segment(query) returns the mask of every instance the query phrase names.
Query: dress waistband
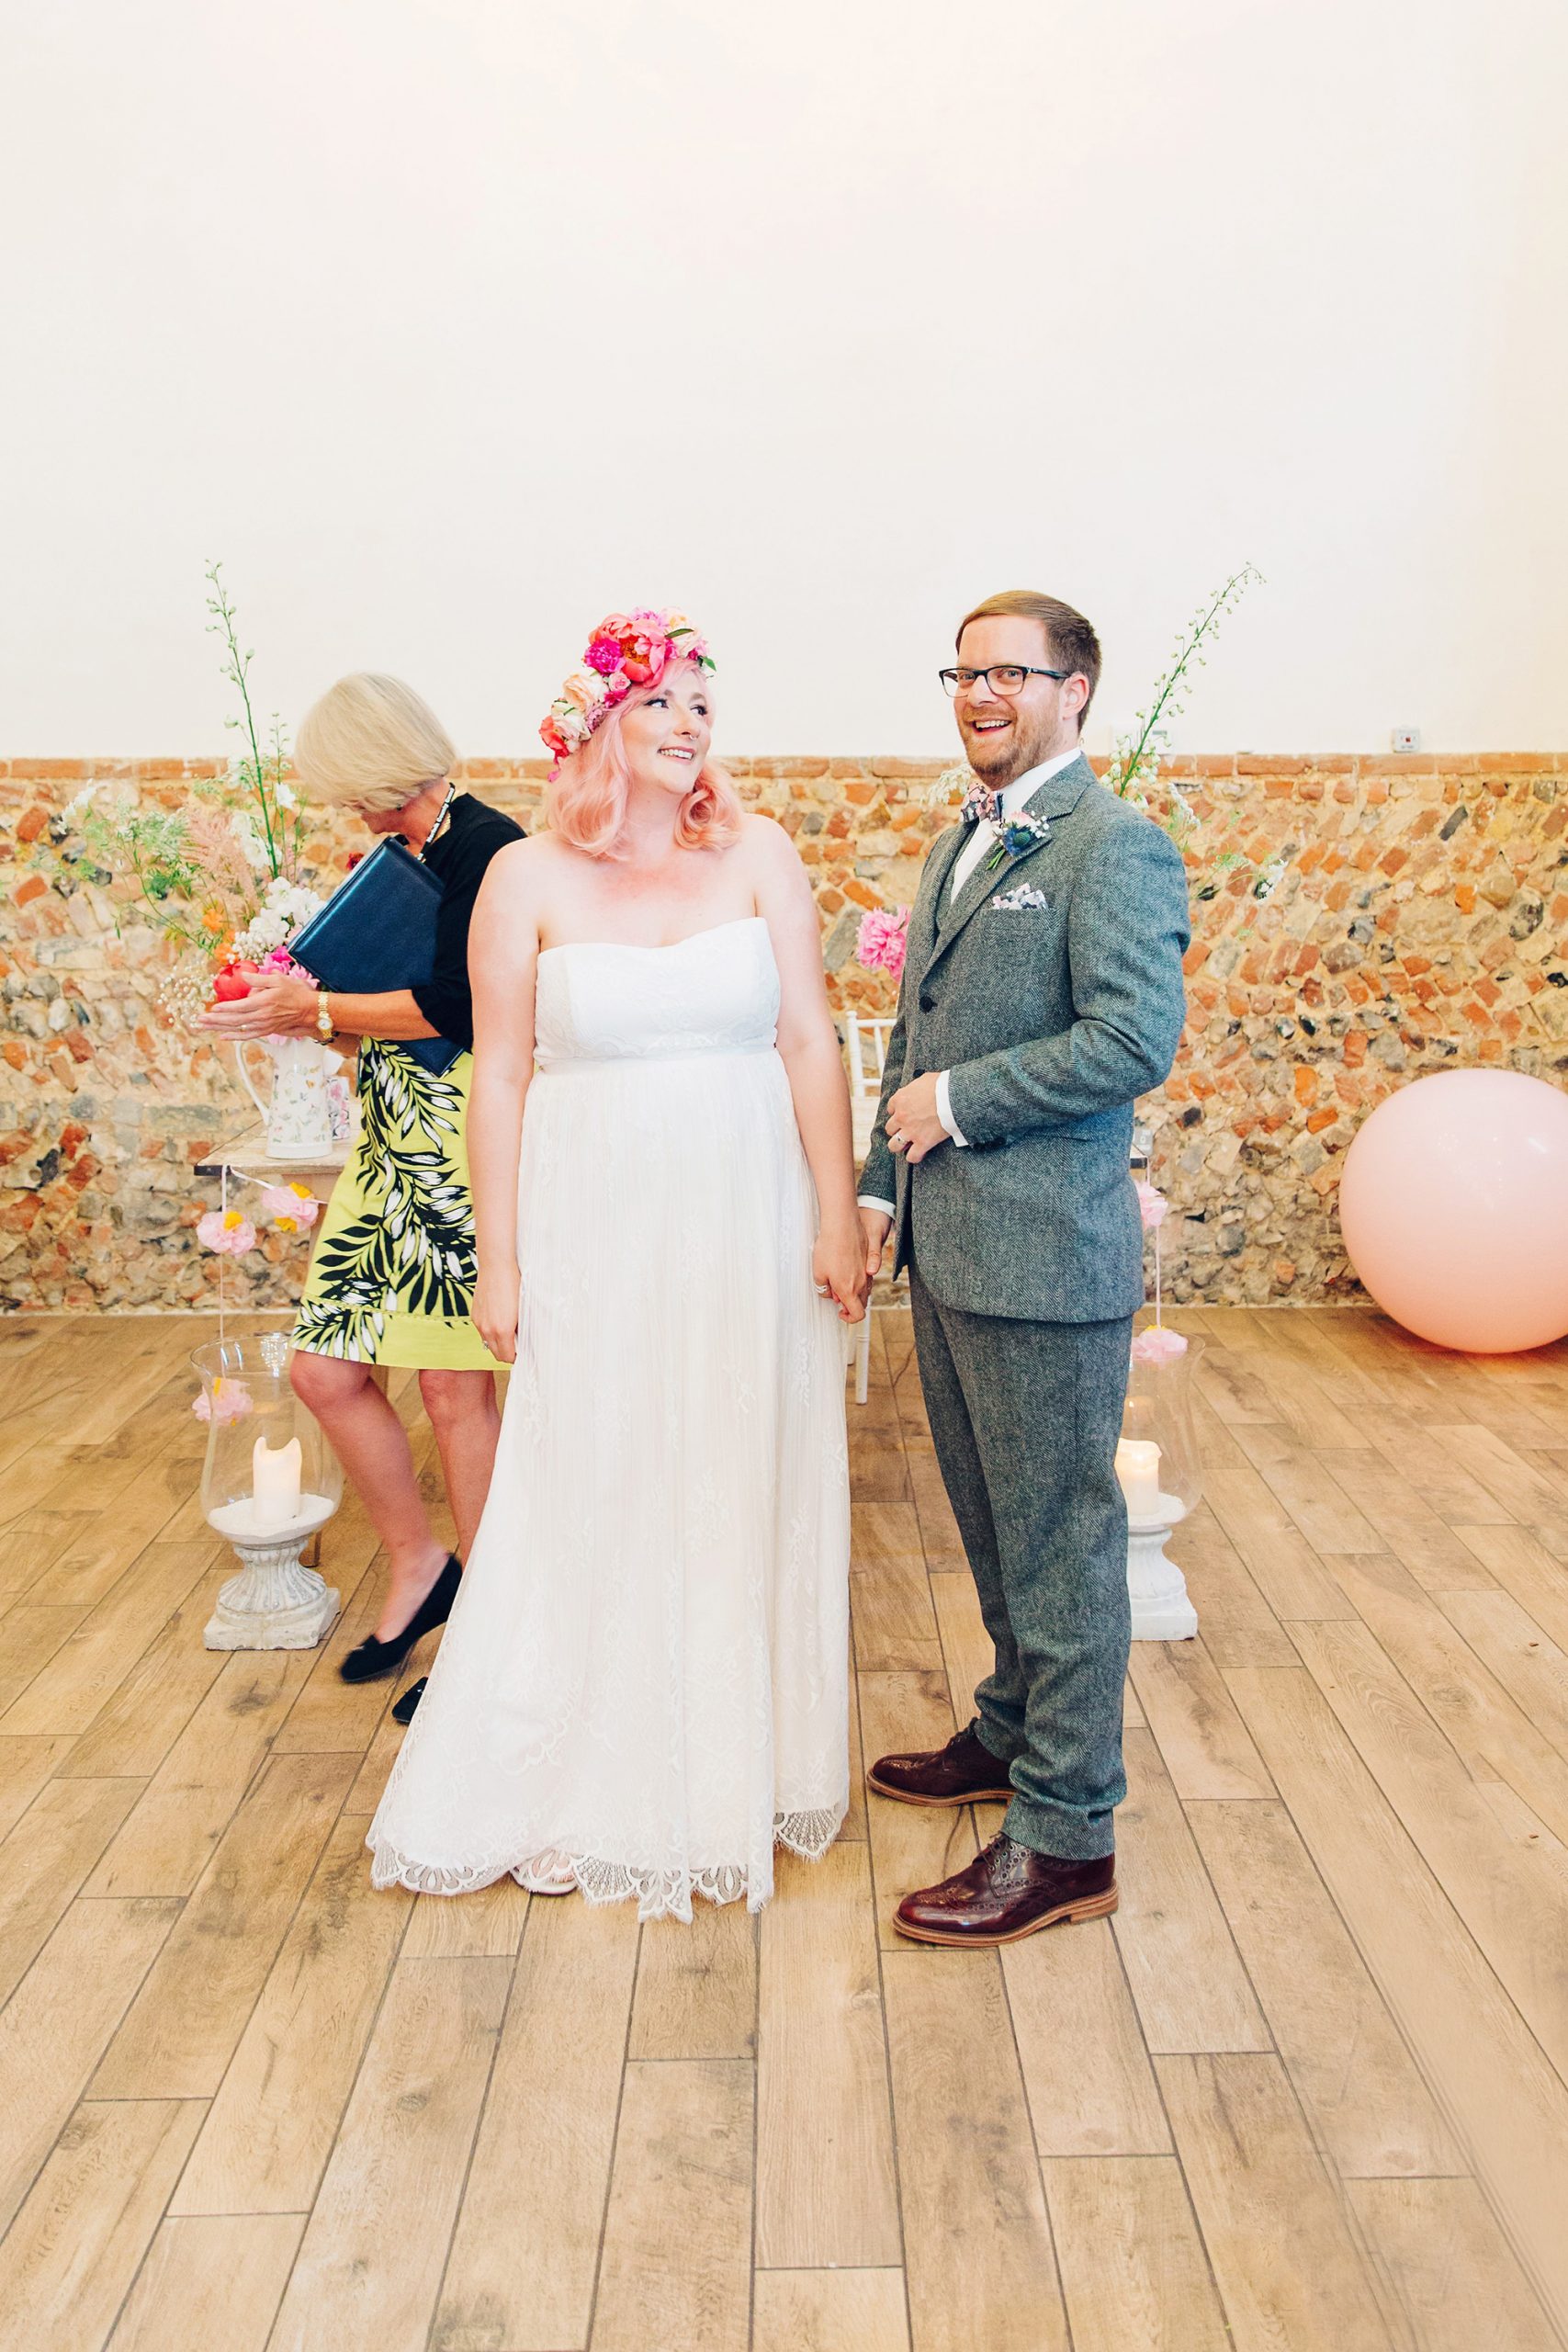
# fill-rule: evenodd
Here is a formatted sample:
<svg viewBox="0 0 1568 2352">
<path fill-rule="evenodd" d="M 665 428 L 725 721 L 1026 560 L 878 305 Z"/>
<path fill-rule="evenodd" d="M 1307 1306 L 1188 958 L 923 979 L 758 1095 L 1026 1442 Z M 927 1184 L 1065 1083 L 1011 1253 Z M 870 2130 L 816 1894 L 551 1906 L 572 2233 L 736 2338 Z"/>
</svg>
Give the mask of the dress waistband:
<svg viewBox="0 0 1568 2352">
<path fill-rule="evenodd" d="M 776 1043 L 771 1041 L 699 1047 L 684 1051 L 569 1057 L 536 1064 L 536 1077 L 580 1076 L 613 1069 L 768 1056 L 776 1053 Z"/>
</svg>

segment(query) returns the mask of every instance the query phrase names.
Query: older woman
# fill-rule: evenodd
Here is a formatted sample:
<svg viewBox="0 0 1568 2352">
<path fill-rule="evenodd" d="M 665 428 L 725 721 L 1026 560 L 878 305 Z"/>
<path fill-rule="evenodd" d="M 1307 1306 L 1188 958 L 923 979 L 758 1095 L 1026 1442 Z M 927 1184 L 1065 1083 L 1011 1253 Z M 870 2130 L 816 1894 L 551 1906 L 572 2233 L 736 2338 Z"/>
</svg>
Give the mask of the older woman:
<svg viewBox="0 0 1568 2352">
<path fill-rule="evenodd" d="M 357 1682 L 392 1674 L 419 1637 L 446 1620 L 461 1567 L 434 1535 L 421 1498 L 408 1440 L 396 1411 L 372 1375 L 375 1366 L 414 1367 L 437 1442 L 463 1557 L 480 1520 L 500 1430 L 491 1355 L 471 1320 L 476 1248 L 464 1131 L 472 1065 L 473 1018 L 468 974 L 468 923 L 485 871 L 497 851 L 522 838 L 522 828 L 450 782 L 457 754 L 434 714 L 412 690 L 393 678 L 361 673 L 340 680 L 308 713 L 298 732 L 294 764 L 310 798 L 355 810 L 373 834 L 399 834 L 443 881 L 434 977 L 407 989 L 359 996 L 320 991 L 298 977 L 266 976 L 242 1001 L 208 1012 L 203 1024 L 231 1036 L 334 1035 L 340 1043 L 357 1041 L 362 1130 L 324 1215 L 295 1327 L 294 1387 L 321 1422 L 387 1550 L 389 1585 L 376 1629 L 342 1664 L 344 1679 Z M 435 1076 L 400 1046 L 439 1035 L 466 1048 L 445 1074 Z"/>
</svg>

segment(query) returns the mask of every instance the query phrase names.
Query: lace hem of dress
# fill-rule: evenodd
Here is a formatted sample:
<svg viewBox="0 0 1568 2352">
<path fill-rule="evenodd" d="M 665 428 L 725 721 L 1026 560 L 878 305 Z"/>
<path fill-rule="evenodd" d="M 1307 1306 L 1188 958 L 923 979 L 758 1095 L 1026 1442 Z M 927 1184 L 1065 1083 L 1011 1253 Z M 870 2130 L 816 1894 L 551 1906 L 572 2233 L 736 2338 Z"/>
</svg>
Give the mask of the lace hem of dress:
<svg viewBox="0 0 1568 2352">
<path fill-rule="evenodd" d="M 718 1906 L 745 1897 L 751 1911 L 761 1910 L 767 1893 L 753 1886 L 751 1870 L 744 1863 L 714 1865 L 690 1871 L 649 1869 L 549 1849 L 524 1857 L 448 1867 L 421 1863 L 367 1838 L 373 1855 L 372 1883 L 378 1890 L 400 1884 L 416 1893 L 451 1896 L 476 1891 L 508 1874 L 535 1892 L 559 1893 L 573 1883 L 587 1901 L 597 1905 L 636 1898 L 642 1920 L 671 1916 L 689 1922 L 694 1894 Z M 842 1804 L 774 1815 L 773 1840 L 808 1861 L 819 1860 L 836 1838 L 848 1808 Z"/>
</svg>

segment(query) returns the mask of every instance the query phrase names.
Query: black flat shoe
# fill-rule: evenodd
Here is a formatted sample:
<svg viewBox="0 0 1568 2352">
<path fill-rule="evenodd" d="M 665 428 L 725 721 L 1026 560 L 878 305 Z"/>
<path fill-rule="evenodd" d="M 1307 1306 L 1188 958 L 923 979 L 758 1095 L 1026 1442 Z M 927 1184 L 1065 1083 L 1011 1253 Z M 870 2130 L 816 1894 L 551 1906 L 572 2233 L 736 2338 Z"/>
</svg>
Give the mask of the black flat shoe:
<svg viewBox="0 0 1568 2352">
<path fill-rule="evenodd" d="M 426 1599 L 400 1634 L 383 1642 L 368 1636 L 341 1662 L 340 1678 L 352 1685 L 391 1676 L 422 1635 L 446 1623 L 460 1582 L 461 1566 L 455 1555 L 451 1554 Z"/>
<path fill-rule="evenodd" d="M 412 1722 L 425 1690 L 427 1678 L 421 1676 L 397 1701 L 390 1711 L 393 1721 L 405 1727 Z"/>
</svg>

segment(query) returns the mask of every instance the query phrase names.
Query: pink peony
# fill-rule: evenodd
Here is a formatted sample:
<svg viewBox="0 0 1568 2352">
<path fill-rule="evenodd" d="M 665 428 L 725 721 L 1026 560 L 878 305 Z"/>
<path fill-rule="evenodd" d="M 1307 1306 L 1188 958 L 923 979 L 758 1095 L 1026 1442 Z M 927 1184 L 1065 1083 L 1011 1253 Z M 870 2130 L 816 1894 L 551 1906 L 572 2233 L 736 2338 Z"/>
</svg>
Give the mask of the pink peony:
<svg viewBox="0 0 1568 2352">
<path fill-rule="evenodd" d="M 606 676 L 620 667 L 621 649 L 617 639 L 605 636 L 595 637 L 588 647 L 585 659 L 590 668 Z"/>
<path fill-rule="evenodd" d="M 255 1245 L 256 1234 L 254 1225 L 239 1212 L 212 1210 L 200 1218 L 196 1228 L 198 1239 L 205 1247 L 222 1254 L 243 1255 Z"/>
<path fill-rule="evenodd" d="M 906 906 L 893 913 L 882 909 L 871 909 L 862 917 L 857 938 L 856 957 L 864 969 L 884 971 L 896 980 L 901 977 L 907 951 L 907 936 L 909 910 Z"/>
<path fill-rule="evenodd" d="M 656 638 L 638 632 L 623 644 L 621 665 L 626 676 L 634 685 L 654 683 L 661 673 L 670 651 L 668 641 L 660 635 Z"/>
<path fill-rule="evenodd" d="M 1138 1179 L 1135 1185 L 1143 1227 L 1145 1231 L 1159 1227 L 1167 1215 L 1168 1204 L 1166 1196 L 1145 1179 Z"/>
<path fill-rule="evenodd" d="M 321 1204 L 308 1189 L 299 1184 L 265 1185 L 262 1190 L 262 1207 L 279 1230 L 291 1232 L 310 1230 L 320 1216 Z"/>
<path fill-rule="evenodd" d="M 1168 1327 L 1155 1324 L 1135 1334 L 1131 1344 L 1132 1360 L 1135 1363 L 1162 1363 L 1187 1352 L 1188 1341 L 1184 1336 Z"/>
</svg>

